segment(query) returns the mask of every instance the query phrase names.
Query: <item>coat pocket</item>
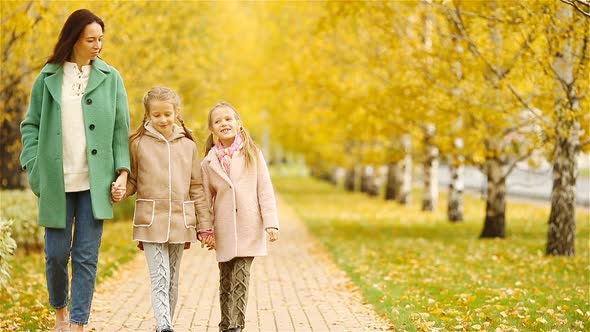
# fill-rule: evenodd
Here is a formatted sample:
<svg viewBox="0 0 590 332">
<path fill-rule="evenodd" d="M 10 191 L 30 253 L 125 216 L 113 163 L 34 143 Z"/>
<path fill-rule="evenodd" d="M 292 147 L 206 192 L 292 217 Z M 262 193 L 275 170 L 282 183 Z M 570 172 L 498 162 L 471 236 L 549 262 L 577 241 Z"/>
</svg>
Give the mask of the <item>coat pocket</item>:
<svg viewBox="0 0 590 332">
<path fill-rule="evenodd" d="M 196 228 L 196 224 L 197 224 L 196 220 L 195 205 L 195 201 L 186 201 L 184 202 L 183 203 L 183 213 L 184 223 L 186 228 Z"/>
<path fill-rule="evenodd" d="M 40 178 L 38 172 L 38 167 L 37 158 L 35 158 L 27 163 L 25 168 L 30 188 L 35 195 L 38 196 L 40 195 Z"/>
<path fill-rule="evenodd" d="M 140 227 L 147 227 L 151 226 L 154 220 L 155 212 L 155 200 L 145 199 L 136 199 L 135 204 L 135 208 L 133 220 L 133 225 Z"/>
</svg>

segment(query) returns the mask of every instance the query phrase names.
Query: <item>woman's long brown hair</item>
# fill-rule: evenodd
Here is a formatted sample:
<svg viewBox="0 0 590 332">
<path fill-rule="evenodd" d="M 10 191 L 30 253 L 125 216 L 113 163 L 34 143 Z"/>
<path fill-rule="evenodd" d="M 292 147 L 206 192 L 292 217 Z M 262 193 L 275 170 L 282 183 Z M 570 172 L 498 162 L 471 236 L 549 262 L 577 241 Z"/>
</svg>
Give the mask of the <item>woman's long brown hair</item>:
<svg viewBox="0 0 590 332">
<path fill-rule="evenodd" d="M 87 25 L 94 23 L 99 23 L 104 33 L 104 24 L 103 20 L 89 10 L 87 9 L 79 9 L 70 14 L 63 26 L 56 44 L 52 55 L 48 58 L 47 63 L 51 63 L 62 64 L 71 58 L 74 46 Z"/>
</svg>

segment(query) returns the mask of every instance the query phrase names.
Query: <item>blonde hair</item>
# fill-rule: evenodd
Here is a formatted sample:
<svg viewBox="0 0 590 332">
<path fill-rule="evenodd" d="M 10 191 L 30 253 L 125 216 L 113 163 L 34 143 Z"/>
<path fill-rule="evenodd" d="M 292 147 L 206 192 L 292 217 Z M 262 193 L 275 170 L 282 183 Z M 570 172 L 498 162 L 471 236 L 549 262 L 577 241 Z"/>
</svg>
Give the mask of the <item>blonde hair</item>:
<svg viewBox="0 0 590 332">
<path fill-rule="evenodd" d="M 209 111 L 208 116 L 208 127 L 211 132 L 207 138 L 205 145 L 205 155 L 207 155 L 211 148 L 215 146 L 215 143 L 212 131 L 213 126 L 212 119 L 212 115 L 213 111 L 223 108 L 228 109 L 232 111 L 235 119 L 239 125 L 238 132 L 241 136 L 243 140 L 243 147 L 240 151 L 245 158 L 246 167 L 249 167 L 255 163 L 258 159 L 258 153 L 259 149 L 251 137 L 248 131 L 244 127 L 241 119 L 238 113 L 234 107 L 230 104 L 226 102 L 219 102 Z"/>
<path fill-rule="evenodd" d="M 149 111 L 150 102 L 155 101 L 160 101 L 170 103 L 173 107 L 176 114 L 176 118 L 180 123 L 184 131 L 184 136 L 194 141 L 191 131 L 187 129 L 181 116 L 180 117 L 181 101 L 179 95 L 173 90 L 166 87 L 157 86 L 150 89 L 143 97 L 144 115 L 142 122 L 135 132 L 131 134 L 129 139 L 132 142 L 145 134 L 145 124 L 149 118 Z"/>
</svg>

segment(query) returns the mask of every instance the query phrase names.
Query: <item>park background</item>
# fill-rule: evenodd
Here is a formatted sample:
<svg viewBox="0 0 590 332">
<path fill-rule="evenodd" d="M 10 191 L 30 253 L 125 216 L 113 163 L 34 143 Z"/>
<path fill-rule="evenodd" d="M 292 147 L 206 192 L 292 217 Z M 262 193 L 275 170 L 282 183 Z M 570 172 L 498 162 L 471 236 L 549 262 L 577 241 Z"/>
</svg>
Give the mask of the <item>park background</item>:
<svg viewBox="0 0 590 332">
<path fill-rule="evenodd" d="M 313 1 L 115 1 L 93 2 L 41 1 L 1 1 L 1 70 L 0 91 L 2 212 L 0 226 L 0 328 L 17 331 L 43 329 L 51 324 L 43 281 L 42 230 L 36 226 L 35 198 L 21 189 L 27 180 L 19 164 L 20 142 L 19 125 L 26 111 L 31 85 L 50 53 L 65 19 L 74 9 L 89 8 L 105 20 L 105 35 L 101 57 L 120 71 L 127 87 L 133 130 L 143 118 L 142 96 L 151 86 L 164 85 L 174 89 L 182 96 L 184 120 L 195 133 L 201 146 L 207 133 L 206 113 L 217 101 L 227 100 L 237 108 L 272 168 L 276 188 L 333 255 L 336 262 L 361 289 L 367 302 L 402 330 L 467 330 L 582 331 L 590 328 L 590 272 L 588 194 L 588 166 L 583 157 L 590 149 L 589 75 L 590 7 L 584 0 L 544 1 L 422 1 L 327 2 Z M 109 224 L 102 250 L 99 281 L 109 277 L 136 254 L 129 237 L 133 203 L 117 205 L 117 222 Z M 549 174 L 550 192 L 544 197 L 524 194 L 527 202 L 511 200 L 510 176 L 523 170 L 534 178 Z M 476 170 L 483 180 L 476 193 L 469 193 L 470 170 Z"/>
</svg>

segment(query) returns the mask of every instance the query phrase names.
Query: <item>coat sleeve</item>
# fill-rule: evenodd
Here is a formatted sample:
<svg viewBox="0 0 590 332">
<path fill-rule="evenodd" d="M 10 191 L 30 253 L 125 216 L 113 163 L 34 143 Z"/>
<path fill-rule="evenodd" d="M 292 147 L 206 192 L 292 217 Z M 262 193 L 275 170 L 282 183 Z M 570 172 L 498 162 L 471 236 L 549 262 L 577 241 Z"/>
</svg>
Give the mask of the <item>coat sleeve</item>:
<svg viewBox="0 0 590 332">
<path fill-rule="evenodd" d="M 213 202 L 215 194 L 214 190 L 210 185 L 210 177 L 209 177 L 207 161 L 203 160 L 201 164 L 201 175 L 203 184 L 203 188 L 205 195 L 206 203 L 209 209 L 210 215 L 211 224 L 213 228 L 215 221 L 215 212 L 213 208 Z"/>
<path fill-rule="evenodd" d="M 20 162 L 23 169 L 26 170 L 29 184 L 31 189 L 36 196 L 40 196 L 40 183 L 39 172 L 33 172 L 37 160 L 38 145 L 42 107 L 44 88 L 44 81 L 45 75 L 41 74 L 34 83 L 31 94 L 31 98 L 28 110 L 24 119 L 21 123 L 20 128 L 23 148 L 20 155 Z"/>
<path fill-rule="evenodd" d="M 23 148 L 20 155 L 20 162 L 23 169 L 31 168 L 37 155 L 41 111 L 44 87 L 44 81 L 45 75 L 39 75 L 34 83 L 31 93 L 31 98 L 27 113 L 24 119 L 21 123 L 20 128 Z"/>
<path fill-rule="evenodd" d="M 130 148 L 129 152 L 131 161 L 131 170 L 127 177 L 126 190 L 125 196 L 127 197 L 135 194 L 137 190 L 137 182 L 138 164 L 138 160 L 137 155 L 139 146 L 139 142 L 141 138 L 137 138 L 129 144 Z"/>
<path fill-rule="evenodd" d="M 130 170 L 129 142 L 128 137 L 129 136 L 130 120 L 127 94 L 125 88 L 123 81 L 119 73 L 115 69 L 115 74 L 117 78 L 116 105 L 115 121 L 113 135 L 113 147 L 112 145 L 115 170 L 119 171 L 122 170 Z"/>
<path fill-rule="evenodd" d="M 204 187 L 203 178 L 201 172 L 201 163 L 196 146 L 196 144 L 193 144 L 193 150 L 190 191 L 191 200 L 195 200 L 195 209 L 197 217 L 197 231 L 211 229 L 213 228 L 210 211 L 210 206 L 208 203 Z"/>
<path fill-rule="evenodd" d="M 257 190 L 258 202 L 263 222 L 263 226 L 265 230 L 268 228 L 274 228 L 279 229 L 279 224 L 276 204 L 276 200 L 273 187 L 268 169 L 261 151 L 258 152 L 257 169 Z"/>
</svg>

